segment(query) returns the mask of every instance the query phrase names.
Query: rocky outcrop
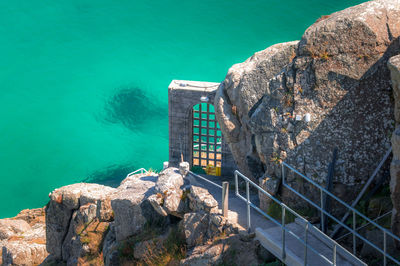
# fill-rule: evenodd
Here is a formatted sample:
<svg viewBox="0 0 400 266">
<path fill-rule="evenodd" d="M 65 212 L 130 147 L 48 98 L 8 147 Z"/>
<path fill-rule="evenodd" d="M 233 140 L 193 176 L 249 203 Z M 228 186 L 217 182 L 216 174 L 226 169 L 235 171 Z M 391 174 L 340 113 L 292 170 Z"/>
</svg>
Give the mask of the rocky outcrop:
<svg viewBox="0 0 400 266">
<path fill-rule="evenodd" d="M 249 119 L 249 113 L 260 100 L 268 90 L 268 81 L 281 71 L 281 69 L 293 60 L 298 42 L 296 41 L 287 43 L 277 44 L 255 54 L 243 63 L 237 64 L 231 67 L 225 79 L 221 84 L 215 96 L 215 105 L 217 118 L 226 141 L 229 145 L 239 169 L 247 174 L 252 173 L 255 175 L 264 173 L 260 166 L 260 162 L 255 150 L 251 148 L 253 143 L 252 134 L 248 125 Z"/>
<path fill-rule="evenodd" d="M 92 239 L 88 235 L 98 233 L 97 229 L 104 231 L 107 223 L 113 219 L 113 214 L 110 203 L 111 195 L 117 190 L 110 187 L 94 184 L 79 183 L 67 186 L 54 190 L 50 195 L 50 200 L 46 209 L 46 229 L 47 249 L 54 259 L 62 260 L 66 261 L 69 265 L 77 264 L 79 258 L 91 253 L 96 247 L 90 247 Z M 92 229 L 92 225 L 99 225 L 93 233 Z"/>
<path fill-rule="evenodd" d="M 238 235 L 234 235 L 229 237 L 223 237 L 202 245 L 197 246 L 188 252 L 187 258 L 181 261 L 181 265 L 231 265 L 259 265 L 266 262 L 259 256 L 258 251 L 260 244 L 254 240 L 247 242 L 242 241 Z"/>
<path fill-rule="evenodd" d="M 120 187 L 118 187 L 117 191 L 113 196 L 111 202 L 112 209 L 114 213 L 114 225 L 116 238 L 117 242 L 125 239 L 140 232 L 148 221 L 162 219 L 161 216 L 156 213 L 147 199 L 149 196 L 154 194 L 154 189 L 157 179 L 157 174 L 150 174 L 148 175 L 136 175 L 129 177 L 122 182 Z"/>
<path fill-rule="evenodd" d="M 27 265 L 40 264 L 48 255 L 46 248 L 45 223 L 44 222 L 44 208 L 40 208 L 41 209 L 25 210 L 21 211 L 17 216 L 13 218 L 0 220 L 0 265 Z"/>
<path fill-rule="evenodd" d="M 184 182 L 183 176 L 177 168 L 167 168 L 159 174 L 157 182 L 155 188 L 155 194 L 149 197 L 149 201 L 154 208 L 160 215 L 165 216 L 169 214 L 182 218 L 184 213 L 187 209 L 186 201 L 182 200 L 183 199 L 184 191 L 180 188 L 183 186 Z"/>
<path fill-rule="evenodd" d="M 393 108 L 389 72 L 386 63 L 391 56 L 400 53 L 399 39 L 400 33 L 400 2 L 396 0 L 377 0 L 364 3 L 327 16 L 308 28 L 300 41 L 273 46 L 255 55 L 242 64 L 234 65 L 219 88 L 215 100 L 217 119 L 241 171 L 255 178 L 260 178 L 264 173 L 268 178 L 266 186 L 274 186 L 281 176 L 280 163 L 282 159 L 322 185 L 325 181 L 333 150 L 337 147 L 339 151 L 334 180 L 338 184 L 344 184 L 342 194 L 349 199 L 353 194 L 345 191 L 356 191 L 365 182 L 390 145 L 389 135 L 393 130 Z M 315 196 L 313 190 L 295 179 L 294 175 L 288 175 L 288 182 L 291 186 L 310 192 L 310 197 Z M 296 204 L 296 199 L 291 199 L 291 193 L 282 192 L 282 198 Z"/>
<path fill-rule="evenodd" d="M 396 234 L 400 236 L 400 126 L 399 128 L 400 122 L 400 55 L 391 58 L 388 63 L 388 66 L 391 72 L 391 76 L 393 91 L 393 95 L 395 103 L 394 111 L 396 124 L 397 128 L 393 133 L 391 141 L 392 141 L 392 146 L 393 160 L 392 158 L 390 173 L 391 171 L 391 180 L 390 184 L 392 203 L 393 203 L 392 220 L 392 231 Z M 400 242 L 395 244 L 400 248 Z"/>
</svg>

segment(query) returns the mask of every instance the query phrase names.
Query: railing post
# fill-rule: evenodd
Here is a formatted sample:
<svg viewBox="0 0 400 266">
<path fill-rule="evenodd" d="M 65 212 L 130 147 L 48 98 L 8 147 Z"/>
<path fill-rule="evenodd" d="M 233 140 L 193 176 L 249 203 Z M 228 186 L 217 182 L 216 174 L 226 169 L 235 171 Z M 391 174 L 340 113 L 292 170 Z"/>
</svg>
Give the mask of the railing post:
<svg viewBox="0 0 400 266">
<path fill-rule="evenodd" d="M 356 216 L 354 210 L 353 211 L 353 254 L 356 255 Z"/>
<path fill-rule="evenodd" d="M 235 170 L 235 176 L 234 174 L 235 180 L 235 194 L 238 195 L 239 195 L 238 188 L 238 174 Z"/>
<path fill-rule="evenodd" d="M 333 265 L 336 266 L 336 254 L 337 256 L 336 251 L 336 247 L 337 249 L 336 244 L 334 244 L 333 249 Z"/>
<path fill-rule="evenodd" d="M 384 232 L 383 240 L 384 246 L 384 266 L 388 265 L 387 264 L 386 251 L 386 249 L 387 248 L 386 245 L 387 245 L 386 242 L 386 231 L 382 231 Z"/>
<path fill-rule="evenodd" d="M 249 232 L 251 227 L 250 212 L 250 194 L 249 187 L 249 183 L 246 179 L 246 190 L 247 206 L 247 229 Z"/>
<path fill-rule="evenodd" d="M 308 242 L 308 232 L 309 222 L 307 221 L 305 228 L 305 246 L 304 261 L 304 265 L 306 266 L 307 264 L 307 258 Z"/>
<path fill-rule="evenodd" d="M 325 232 L 325 216 L 323 212 L 324 208 L 323 199 L 323 191 L 324 190 L 320 189 L 320 201 L 321 217 L 321 231 L 324 232 Z"/>
<path fill-rule="evenodd" d="M 229 182 L 226 182 L 226 181 L 222 183 L 222 212 L 223 216 L 227 218 L 228 216 L 228 208 L 229 190 Z"/>
<path fill-rule="evenodd" d="M 282 205 L 281 204 L 282 212 L 281 210 L 282 214 L 282 261 L 285 262 L 286 255 L 285 246 L 285 231 L 286 233 L 285 226 L 285 218 L 286 208 Z"/>
</svg>

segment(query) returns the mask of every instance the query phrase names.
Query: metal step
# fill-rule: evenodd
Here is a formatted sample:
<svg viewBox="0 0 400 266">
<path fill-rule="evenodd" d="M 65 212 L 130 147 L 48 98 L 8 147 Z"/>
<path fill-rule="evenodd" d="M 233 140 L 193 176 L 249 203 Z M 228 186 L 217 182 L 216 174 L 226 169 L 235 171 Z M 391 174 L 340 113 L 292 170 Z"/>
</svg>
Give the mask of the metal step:
<svg viewBox="0 0 400 266">
<path fill-rule="evenodd" d="M 307 250 L 306 264 L 305 261 L 305 251 L 306 249 L 304 244 L 288 232 L 285 235 L 285 250 L 286 254 L 285 258 L 282 258 L 282 230 L 279 226 L 267 229 L 256 228 L 256 237 L 264 247 L 287 265 L 310 265 L 314 266 L 332 265 L 331 261 L 333 261 L 333 243 L 331 239 L 325 235 L 321 235 L 321 233 L 311 227 L 307 237 L 307 242 L 310 246 Z M 336 265 L 368 265 L 361 262 L 356 258 L 350 255 L 339 246 L 337 246 Z M 295 222 L 287 225 L 285 227 L 296 235 L 296 236 L 305 241 L 305 233 L 304 226 Z M 312 252 L 313 248 L 316 252 Z"/>
</svg>

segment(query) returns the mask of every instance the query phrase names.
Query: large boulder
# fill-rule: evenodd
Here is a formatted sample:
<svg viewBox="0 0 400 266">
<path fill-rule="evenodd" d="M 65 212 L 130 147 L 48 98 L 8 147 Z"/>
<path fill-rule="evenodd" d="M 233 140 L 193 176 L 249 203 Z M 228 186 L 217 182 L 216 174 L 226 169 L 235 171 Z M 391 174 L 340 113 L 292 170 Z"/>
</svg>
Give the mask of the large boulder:
<svg viewBox="0 0 400 266">
<path fill-rule="evenodd" d="M 253 150 L 248 148 L 252 146 L 252 135 L 248 126 L 249 117 L 248 113 L 253 109 L 255 105 L 264 95 L 268 90 L 268 81 L 278 73 L 294 58 L 298 42 L 293 42 L 283 43 L 274 45 L 262 51 L 256 53 L 250 58 L 244 62 L 231 67 L 225 79 L 221 84 L 215 96 L 216 117 L 221 127 L 223 135 L 231 150 L 236 163 L 241 170 L 248 174 L 253 173 L 257 174 L 263 171 L 258 166 L 259 161 Z"/>
<path fill-rule="evenodd" d="M 80 255 L 80 250 L 86 248 L 79 234 L 83 232 L 84 227 L 95 219 L 99 222 L 110 222 L 113 218 L 113 211 L 111 208 L 111 195 L 116 192 L 116 189 L 102 185 L 94 184 L 79 183 L 60 188 L 53 191 L 50 195 L 50 201 L 47 206 L 46 211 L 46 225 L 47 251 L 56 259 L 61 259 L 68 260 L 72 263 L 78 259 Z M 70 243 L 75 241 L 75 245 Z"/>
<path fill-rule="evenodd" d="M 339 151 L 334 180 L 338 184 L 344 184 L 346 191 L 357 191 L 373 171 L 391 144 L 388 136 L 393 130 L 393 105 L 391 95 L 389 71 L 386 65 L 388 58 L 400 52 L 399 38 L 400 34 L 400 2 L 396 0 L 375 0 L 334 13 L 318 21 L 308 28 L 299 43 L 288 43 L 277 50 L 279 60 L 271 62 L 271 53 L 258 54 L 256 65 L 252 57 L 243 64 L 233 66 L 229 71 L 225 80 L 219 87 L 215 101 L 217 119 L 241 171 L 257 179 L 265 174 L 279 183 L 281 175 L 280 163 L 284 160 L 320 184 L 325 184 L 329 164 L 332 160 L 332 152 L 337 147 Z M 311 198 L 318 197 L 317 192 L 301 182 L 296 182 L 295 176 L 289 174 L 286 181 L 292 186 L 309 192 Z M 296 203 L 298 199 L 292 198 L 292 193 L 282 190 L 283 199 Z M 343 193 L 347 201 L 355 193 Z"/>
<path fill-rule="evenodd" d="M 184 181 L 183 177 L 178 168 L 168 168 L 159 173 L 158 179 L 155 188 L 155 195 L 154 193 L 153 198 L 155 197 L 155 201 L 151 200 L 158 203 L 156 204 L 151 204 L 157 207 L 157 204 L 165 210 L 165 213 L 171 214 L 178 217 L 182 218 L 186 208 L 185 202 L 182 200 L 184 191 L 180 188 L 184 185 Z"/>
<path fill-rule="evenodd" d="M 149 221 L 151 223 L 162 222 L 166 219 L 157 213 L 147 199 L 147 198 L 155 193 L 155 186 L 158 178 L 157 174 L 150 174 L 148 175 L 134 175 L 125 179 L 117 189 L 118 191 L 113 196 L 111 202 L 112 209 L 114 212 L 114 226 L 116 241 L 121 241 L 140 232 Z"/>
<path fill-rule="evenodd" d="M 21 211 L 16 217 L 7 219 L 0 220 L 0 265 L 30 265 L 42 263 L 48 255 L 46 248 L 45 223 L 44 222 L 44 208 L 38 208 L 40 209 L 25 210 Z"/>
</svg>

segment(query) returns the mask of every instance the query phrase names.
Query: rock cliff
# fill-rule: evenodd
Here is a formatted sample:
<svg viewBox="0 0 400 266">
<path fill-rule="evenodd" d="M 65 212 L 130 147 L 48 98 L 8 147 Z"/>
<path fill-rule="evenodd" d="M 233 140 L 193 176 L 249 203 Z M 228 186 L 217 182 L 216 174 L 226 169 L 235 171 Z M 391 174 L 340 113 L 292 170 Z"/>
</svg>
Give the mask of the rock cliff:
<svg viewBox="0 0 400 266">
<path fill-rule="evenodd" d="M 389 69 L 386 64 L 390 57 L 400 53 L 400 2 L 396 0 L 374 0 L 323 17 L 307 29 L 299 42 L 292 42 L 275 45 L 257 53 L 246 61 L 232 67 L 218 89 L 215 101 L 217 119 L 241 171 L 254 178 L 264 177 L 260 182 L 274 194 L 278 191 L 281 174 L 280 161 L 285 161 L 319 183 L 324 184 L 334 148 L 338 148 L 339 153 L 334 176 L 335 193 L 348 200 L 353 197 L 351 191 L 357 191 L 370 175 L 390 146 L 390 135 L 394 128 L 393 103 Z M 314 196 L 313 189 L 296 181 L 295 177 L 288 175 L 288 182 L 293 186 L 310 192 L 310 196 Z M 282 195 L 286 200 L 290 200 L 290 195 L 282 190 Z"/>
<path fill-rule="evenodd" d="M 391 72 L 391 76 L 395 106 L 394 110 L 396 125 L 396 129 L 393 133 L 391 141 L 392 141 L 393 154 L 393 158 L 391 164 L 390 170 L 391 174 L 391 180 L 390 184 L 392 203 L 393 203 L 392 220 L 392 230 L 395 234 L 400 235 L 400 126 L 399 128 L 400 122 L 400 55 L 391 58 L 388 63 L 388 66 Z M 400 248 L 400 242 L 395 244 Z"/>
<path fill-rule="evenodd" d="M 168 168 L 158 174 L 152 172 L 128 176 L 117 188 L 94 184 L 82 183 L 70 185 L 57 189 L 50 193 L 50 201 L 43 209 L 22 211 L 16 218 L 0 220 L 0 261 L 1 265 L 81 265 L 165 265 L 169 263 L 185 265 L 219 263 L 237 258 L 240 261 L 247 261 L 257 264 L 261 262 L 261 258 L 258 254 L 261 248 L 258 242 L 252 239 L 241 240 L 239 233 L 245 230 L 239 225 L 231 222 L 222 215 L 217 202 L 207 190 L 190 184 L 189 180 L 185 178 L 187 171 L 180 171 L 176 168 Z M 228 254 L 245 247 L 245 251 L 233 257 Z M 204 255 L 200 250 L 208 250 Z"/>
</svg>

